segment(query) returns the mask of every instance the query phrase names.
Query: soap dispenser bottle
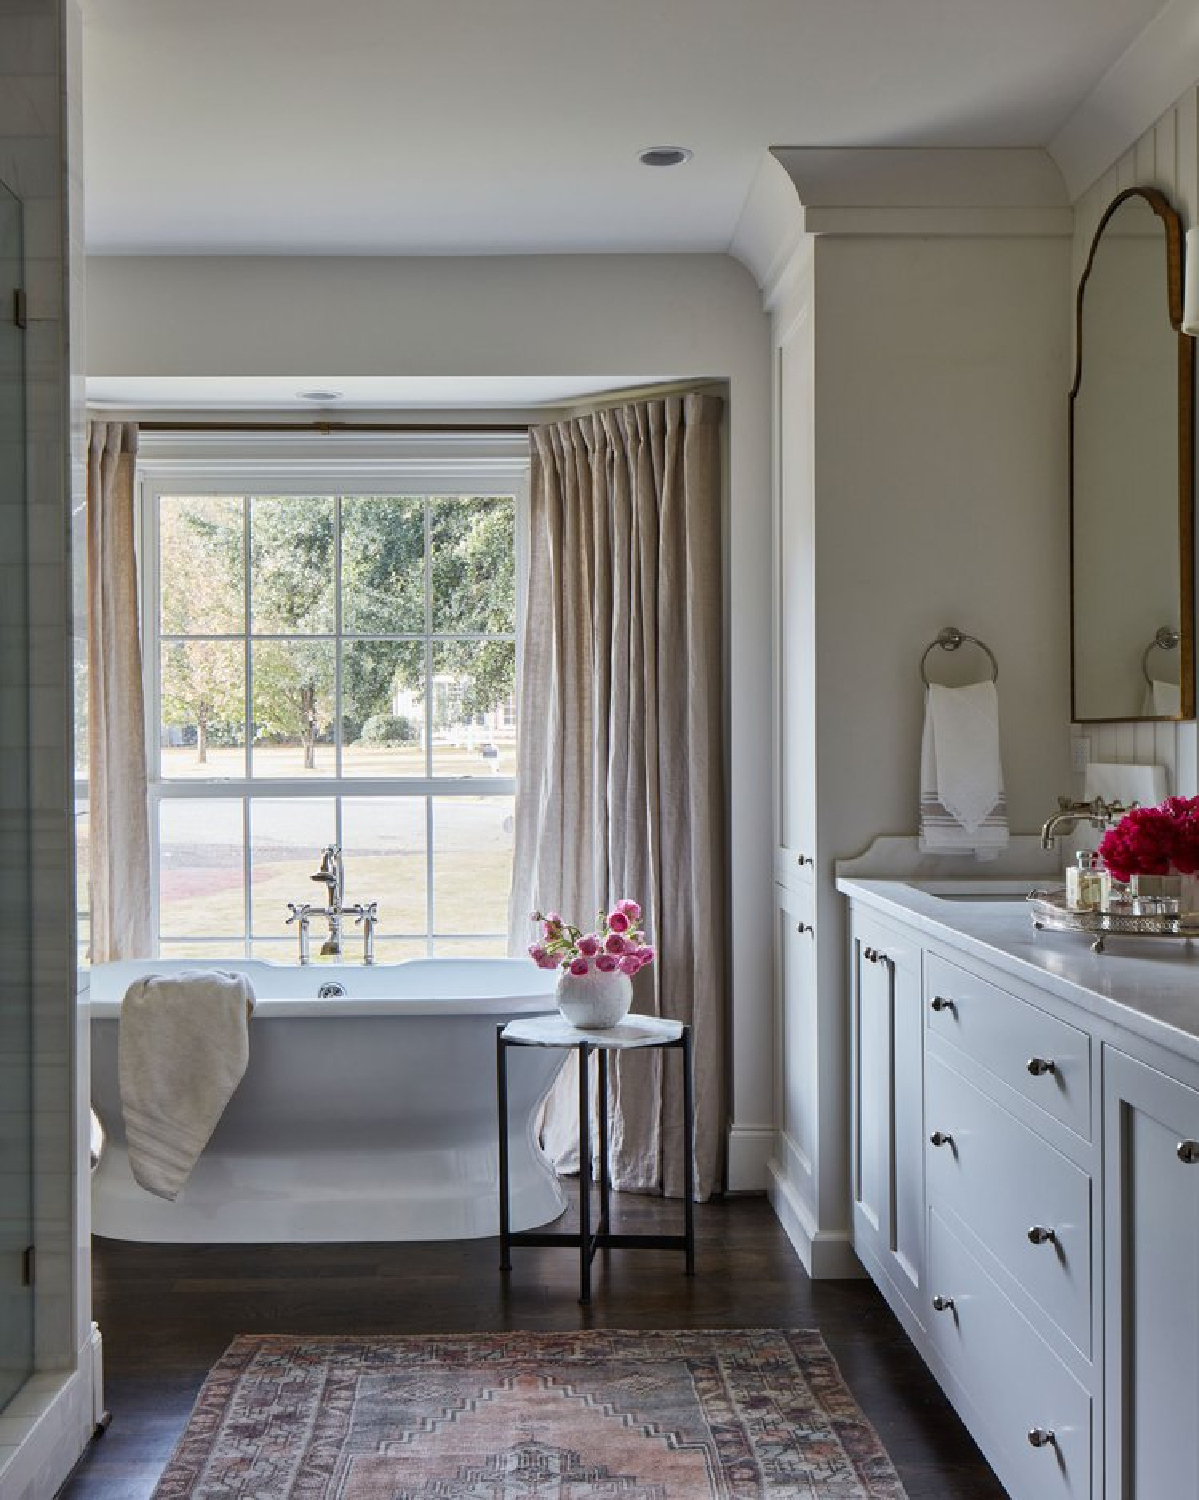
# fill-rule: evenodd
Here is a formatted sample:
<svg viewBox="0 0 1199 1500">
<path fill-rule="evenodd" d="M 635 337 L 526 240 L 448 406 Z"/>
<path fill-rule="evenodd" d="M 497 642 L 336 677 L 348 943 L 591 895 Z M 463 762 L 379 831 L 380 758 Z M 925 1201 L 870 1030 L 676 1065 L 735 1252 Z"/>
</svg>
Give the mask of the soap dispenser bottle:
<svg viewBox="0 0 1199 1500">
<path fill-rule="evenodd" d="M 1075 865 L 1067 869 L 1067 904 L 1070 910 L 1078 912 L 1098 912 L 1107 909 L 1110 893 L 1110 873 L 1099 864 L 1098 854 L 1089 850 L 1078 850 L 1075 857 Z"/>
</svg>

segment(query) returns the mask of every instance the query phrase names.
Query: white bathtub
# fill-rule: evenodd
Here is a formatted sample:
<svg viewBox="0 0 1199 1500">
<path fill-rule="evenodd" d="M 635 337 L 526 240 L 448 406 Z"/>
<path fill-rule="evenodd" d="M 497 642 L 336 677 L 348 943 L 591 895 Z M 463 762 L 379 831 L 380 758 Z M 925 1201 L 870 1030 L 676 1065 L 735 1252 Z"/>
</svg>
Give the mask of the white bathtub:
<svg viewBox="0 0 1199 1500">
<path fill-rule="evenodd" d="M 553 978 L 525 960 L 435 959 L 366 968 L 349 964 L 300 966 L 214 958 L 208 965 L 248 974 L 257 995 L 247 1072 L 188 1181 L 174 1203 L 156 1197 L 136 1185 L 129 1166 L 118 1084 L 118 1026 L 121 998 L 135 976 L 200 967 L 194 959 L 116 963 L 96 968 L 91 975 L 92 1100 L 107 1135 L 93 1180 L 93 1232 L 126 1240 L 186 1243 L 227 1242 L 366 1241 L 476 1238 L 499 1233 L 495 1042 L 497 1026 L 514 1017 L 553 1011 Z M 542 1049 L 515 1049 L 508 1058 L 512 1228 L 531 1228 L 556 1218 L 566 1206 L 556 1175 L 534 1139 L 533 1118 L 565 1055 Z M 319 1000 L 318 986 L 342 984 L 346 996 Z"/>
</svg>

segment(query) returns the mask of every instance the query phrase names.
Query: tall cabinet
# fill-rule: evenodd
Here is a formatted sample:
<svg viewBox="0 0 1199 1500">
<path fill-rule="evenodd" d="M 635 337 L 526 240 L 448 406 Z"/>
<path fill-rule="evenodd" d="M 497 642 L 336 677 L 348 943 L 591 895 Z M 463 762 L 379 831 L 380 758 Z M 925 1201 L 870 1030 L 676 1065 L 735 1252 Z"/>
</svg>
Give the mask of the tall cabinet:
<svg viewBox="0 0 1199 1500">
<path fill-rule="evenodd" d="M 859 853 L 879 834 L 916 832 L 923 699 L 918 668 L 923 648 L 949 623 L 986 638 L 1002 662 L 1006 784 L 1013 827 L 1038 827 L 1069 778 L 1067 728 L 1059 711 L 1068 691 L 1068 625 L 1057 581 L 1067 573 L 1066 456 L 1060 420 L 1068 381 L 1069 210 L 1057 171 L 1042 152 L 779 151 L 794 214 L 789 245 L 759 258 L 772 327 L 774 418 L 774 816 L 776 1137 L 769 1173 L 770 1199 L 810 1273 L 821 1277 L 859 1273 L 851 1246 L 850 1011 L 845 914 L 834 888 L 834 864 Z M 864 1003 L 876 1002 L 871 969 Z M 769 200 L 783 220 L 784 193 Z"/>
</svg>

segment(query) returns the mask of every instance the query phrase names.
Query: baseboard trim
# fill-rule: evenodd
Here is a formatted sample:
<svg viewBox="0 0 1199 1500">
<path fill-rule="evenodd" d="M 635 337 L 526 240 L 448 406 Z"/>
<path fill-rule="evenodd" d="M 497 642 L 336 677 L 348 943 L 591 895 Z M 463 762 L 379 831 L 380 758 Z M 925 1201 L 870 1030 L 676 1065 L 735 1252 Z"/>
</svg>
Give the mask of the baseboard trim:
<svg viewBox="0 0 1199 1500">
<path fill-rule="evenodd" d="M 806 1206 L 772 1159 L 768 1164 L 769 1181 L 767 1195 L 782 1226 L 806 1271 L 813 1280 L 834 1279 L 861 1279 L 867 1274 L 854 1252 L 848 1230 L 831 1231 L 819 1229 Z"/>
<path fill-rule="evenodd" d="M 96 1429 L 94 1380 L 101 1363 L 101 1335 L 94 1324 L 88 1338 L 78 1351 L 75 1370 L 36 1372 L 5 1410 L 6 1425 L 10 1423 L 17 1442 L 11 1452 L 0 1446 L 0 1477 L 0 1492 L 6 1500 L 45 1500 L 61 1488 L 85 1451 Z"/>
<path fill-rule="evenodd" d="M 733 1126 L 729 1130 L 727 1144 L 727 1187 L 730 1192 L 764 1192 L 769 1184 L 768 1165 L 774 1149 L 776 1133 L 773 1127 Z"/>
</svg>

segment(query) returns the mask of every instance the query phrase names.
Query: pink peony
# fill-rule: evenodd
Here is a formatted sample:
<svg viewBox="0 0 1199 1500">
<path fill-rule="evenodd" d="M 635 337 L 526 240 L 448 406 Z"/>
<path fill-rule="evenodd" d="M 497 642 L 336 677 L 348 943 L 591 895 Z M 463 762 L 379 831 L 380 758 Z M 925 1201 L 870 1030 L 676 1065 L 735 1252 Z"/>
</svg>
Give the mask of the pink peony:
<svg viewBox="0 0 1199 1500">
<path fill-rule="evenodd" d="M 606 973 L 616 972 L 618 965 L 618 961 L 612 954 L 604 953 L 598 956 L 596 960 L 596 969 L 601 972 Z"/>
<path fill-rule="evenodd" d="M 586 959 L 582 957 L 577 957 L 571 963 L 569 967 L 569 971 L 572 975 L 581 976 L 588 974 L 589 970 L 589 965 Z"/>
<path fill-rule="evenodd" d="M 634 900 L 625 897 L 616 903 L 616 910 L 626 916 L 630 922 L 635 923 L 640 919 L 642 912 L 640 905 Z"/>
<path fill-rule="evenodd" d="M 635 954 L 630 953 L 623 956 L 619 959 L 618 964 L 619 971 L 624 974 L 631 976 L 636 974 L 641 966 L 639 961 Z"/>
<path fill-rule="evenodd" d="M 640 965 L 643 967 L 653 962 L 655 957 L 655 952 L 652 946 L 644 945 L 637 950 L 637 955 Z"/>
<path fill-rule="evenodd" d="M 618 908 L 608 914 L 607 923 L 610 932 L 623 933 L 627 931 L 630 925 L 630 918 Z"/>
<path fill-rule="evenodd" d="M 620 955 L 627 951 L 629 947 L 627 940 L 618 933 L 612 932 L 605 940 L 604 947 L 609 954 Z"/>
<path fill-rule="evenodd" d="M 580 953 L 587 957 L 594 957 L 600 950 L 600 938 L 595 934 L 587 934 L 579 939 L 577 946 Z"/>
</svg>

